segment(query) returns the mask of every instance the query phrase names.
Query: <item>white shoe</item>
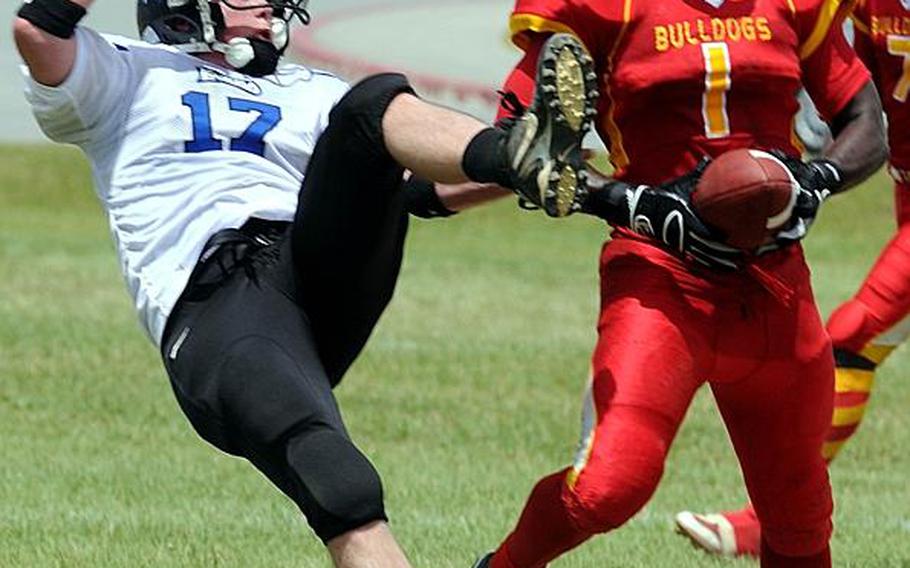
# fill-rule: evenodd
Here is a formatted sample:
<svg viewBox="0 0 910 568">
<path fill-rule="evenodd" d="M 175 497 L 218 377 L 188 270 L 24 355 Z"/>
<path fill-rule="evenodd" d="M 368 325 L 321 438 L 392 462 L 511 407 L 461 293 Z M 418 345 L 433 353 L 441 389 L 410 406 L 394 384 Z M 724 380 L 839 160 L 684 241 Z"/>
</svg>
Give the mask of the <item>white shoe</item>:
<svg viewBox="0 0 910 568">
<path fill-rule="evenodd" d="M 677 531 L 687 537 L 697 546 L 712 554 L 723 556 L 735 556 L 739 554 L 734 527 L 726 517 L 720 514 L 697 514 L 687 511 L 682 511 L 675 516 Z"/>
</svg>

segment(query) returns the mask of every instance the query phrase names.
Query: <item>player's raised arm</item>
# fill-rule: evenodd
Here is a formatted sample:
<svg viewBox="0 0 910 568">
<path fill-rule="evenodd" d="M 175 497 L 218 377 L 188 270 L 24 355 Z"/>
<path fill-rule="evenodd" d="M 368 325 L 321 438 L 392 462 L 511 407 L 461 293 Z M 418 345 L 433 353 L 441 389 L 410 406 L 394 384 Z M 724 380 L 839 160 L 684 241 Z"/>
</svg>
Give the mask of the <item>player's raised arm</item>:
<svg viewBox="0 0 910 568">
<path fill-rule="evenodd" d="M 778 234 L 778 245 L 803 239 L 815 218 L 822 203 L 831 195 L 843 192 L 865 180 L 882 166 L 889 156 L 884 126 L 882 105 L 877 91 L 871 80 L 865 80 L 859 89 L 833 117 L 830 122 L 834 140 L 819 159 L 804 162 L 781 153 L 779 157 L 793 173 L 801 188 L 792 217 L 785 230 Z"/>
<path fill-rule="evenodd" d="M 14 21 L 13 30 L 16 45 L 34 80 L 47 86 L 57 86 L 67 78 L 73 66 L 76 55 L 76 41 L 74 37 L 75 28 L 94 0 L 31 0 L 20 8 Z"/>
</svg>

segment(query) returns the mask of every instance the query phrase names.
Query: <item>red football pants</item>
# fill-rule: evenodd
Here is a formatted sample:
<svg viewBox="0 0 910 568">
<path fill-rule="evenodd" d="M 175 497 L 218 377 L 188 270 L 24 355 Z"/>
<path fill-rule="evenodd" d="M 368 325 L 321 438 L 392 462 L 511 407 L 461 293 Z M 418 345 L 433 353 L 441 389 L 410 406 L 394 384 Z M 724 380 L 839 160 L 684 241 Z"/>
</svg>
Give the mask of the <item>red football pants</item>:
<svg viewBox="0 0 910 568">
<path fill-rule="evenodd" d="M 833 392 L 833 361 L 830 344 L 813 299 L 807 267 L 798 248 L 763 258 L 762 265 L 795 292 L 787 306 L 745 273 L 711 277 L 711 281 L 693 274 L 679 260 L 649 244 L 619 237 L 606 245 L 601 261 L 602 307 L 598 325 L 599 339 L 593 357 L 593 376 L 585 413 L 587 429 L 574 467 L 545 478 L 535 487 L 516 528 L 494 556 L 493 567 L 538 568 L 597 533 L 608 531 L 626 522 L 650 499 L 661 477 L 668 450 L 696 390 L 709 381 L 733 444 L 769 547 L 782 556 L 808 556 L 825 552 L 831 531 L 832 498 L 821 447 L 831 419 Z"/>
<path fill-rule="evenodd" d="M 896 234 L 881 252 L 878 259 L 855 296 L 836 309 L 829 318 L 828 329 L 836 346 L 859 353 L 872 341 L 905 319 L 910 311 L 910 184 L 896 184 L 895 194 L 898 229 Z M 910 332 L 910 326 L 892 330 L 894 337 L 885 338 L 882 343 L 892 347 L 902 343 Z"/>
</svg>

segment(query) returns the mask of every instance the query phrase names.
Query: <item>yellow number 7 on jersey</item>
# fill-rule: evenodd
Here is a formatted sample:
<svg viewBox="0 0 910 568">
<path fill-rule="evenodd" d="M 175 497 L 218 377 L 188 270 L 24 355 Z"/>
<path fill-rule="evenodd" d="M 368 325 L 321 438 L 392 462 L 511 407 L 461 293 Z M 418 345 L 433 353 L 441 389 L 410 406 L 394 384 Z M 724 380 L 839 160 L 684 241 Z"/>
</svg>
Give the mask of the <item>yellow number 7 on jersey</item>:
<svg viewBox="0 0 910 568">
<path fill-rule="evenodd" d="M 720 138 L 730 135 L 730 127 L 727 109 L 727 92 L 732 88 L 731 67 L 729 49 L 725 42 L 709 42 L 701 45 L 706 69 L 702 111 L 705 123 L 705 130 L 707 138 Z"/>
<path fill-rule="evenodd" d="M 910 36 L 892 35 L 888 35 L 887 40 L 888 52 L 893 55 L 901 56 L 904 58 L 903 67 L 903 74 L 894 91 L 893 97 L 900 102 L 906 102 L 910 91 Z"/>
</svg>

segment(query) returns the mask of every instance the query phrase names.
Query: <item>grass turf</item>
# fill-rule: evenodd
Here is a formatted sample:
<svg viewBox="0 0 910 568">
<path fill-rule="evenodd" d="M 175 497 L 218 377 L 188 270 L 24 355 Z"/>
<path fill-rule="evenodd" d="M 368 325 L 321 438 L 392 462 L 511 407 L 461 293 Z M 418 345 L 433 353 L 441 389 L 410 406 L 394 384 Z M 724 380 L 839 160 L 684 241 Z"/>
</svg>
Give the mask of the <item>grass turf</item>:
<svg viewBox="0 0 910 568">
<path fill-rule="evenodd" d="M 89 172 L 78 152 L 64 148 L 5 146 L 0 153 L 0 520 L 0 566 L 306 566 L 328 566 L 327 557 L 294 508 L 245 463 L 219 454 L 197 439 L 177 409 L 156 354 L 140 330 L 121 280 L 104 218 L 91 193 Z M 478 553 L 494 546 L 511 527 L 534 480 L 570 461 L 578 431 L 580 404 L 596 317 L 596 264 L 604 227 L 590 219 L 555 221 L 516 211 L 511 201 L 442 221 L 414 222 L 397 298 L 337 393 L 353 436 L 383 474 L 393 526 L 416 567 L 466 567 Z M 834 550 L 837 566 L 876 567 L 910 566 L 910 497 L 907 414 L 910 405 L 909 356 L 902 348 L 883 367 L 865 424 L 832 469 L 838 501 Z M 719 561 L 700 554 L 672 532 L 672 513 L 682 508 L 710 509 L 738 507 L 744 497 L 737 466 L 709 395 L 701 392 L 673 448 L 662 485 L 651 503 L 623 529 L 593 540 L 554 565 L 558 567 L 749 566 L 749 561 Z M 853 292 L 893 228 L 890 183 L 881 175 L 863 189 L 828 204 L 807 243 L 820 305 L 825 314 Z"/>
</svg>

